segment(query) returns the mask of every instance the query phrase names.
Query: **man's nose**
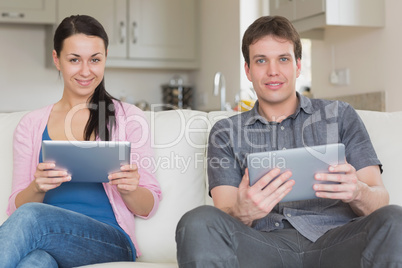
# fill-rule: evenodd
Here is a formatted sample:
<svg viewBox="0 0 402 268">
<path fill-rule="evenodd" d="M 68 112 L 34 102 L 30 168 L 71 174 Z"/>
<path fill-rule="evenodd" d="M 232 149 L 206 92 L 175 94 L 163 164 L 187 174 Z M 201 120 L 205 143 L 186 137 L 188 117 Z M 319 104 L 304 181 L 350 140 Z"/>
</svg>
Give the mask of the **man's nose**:
<svg viewBox="0 0 402 268">
<path fill-rule="evenodd" d="M 278 75 L 279 72 L 278 63 L 274 62 L 271 61 L 268 65 L 267 72 L 268 76 L 274 76 Z"/>
</svg>

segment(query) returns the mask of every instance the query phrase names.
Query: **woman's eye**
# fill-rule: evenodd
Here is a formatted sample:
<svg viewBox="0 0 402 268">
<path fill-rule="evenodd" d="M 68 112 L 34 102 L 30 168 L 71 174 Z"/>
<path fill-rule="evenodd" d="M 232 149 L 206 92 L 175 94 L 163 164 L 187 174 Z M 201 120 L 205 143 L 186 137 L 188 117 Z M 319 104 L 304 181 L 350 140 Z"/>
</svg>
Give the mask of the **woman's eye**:
<svg viewBox="0 0 402 268">
<path fill-rule="evenodd" d="M 92 62 L 96 63 L 101 61 L 99 60 L 101 59 L 92 59 Z"/>
<path fill-rule="evenodd" d="M 70 62 L 74 63 L 78 62 L 78 59 L 74 58 L 69 60 L 71 61 Z"/>
</svg>

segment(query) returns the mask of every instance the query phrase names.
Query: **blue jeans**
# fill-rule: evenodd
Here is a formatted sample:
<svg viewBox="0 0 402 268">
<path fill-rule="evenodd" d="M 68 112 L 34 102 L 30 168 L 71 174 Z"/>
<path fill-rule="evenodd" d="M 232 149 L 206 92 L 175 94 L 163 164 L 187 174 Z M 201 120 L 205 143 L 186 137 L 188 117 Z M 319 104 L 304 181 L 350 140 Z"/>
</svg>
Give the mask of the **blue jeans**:
<svg viewBox="0 0 402 268">
<path fill-rule="evenodd" d="M 0 228 L 0 267 L 5 268 L 21 267 L 72 267 L 98 263 L 118 261 L 133 261 L 133 256 L 130 244 L 126 237 L 122 232 L 111 226 L 98 221 L 84 215 L 60 208 L 45 204 L 39 203 L 28 203 L 17 209 Z"/>
<path fill-rule="evenodd" d="M 201 267 L 210 268 L 262 267 L 300 267 L 367 268 L 402 267 L 402 208 L 398 206 L 388 206 L 381 208 L 367 216 L 363 217 L 327 232 L 314 243 L 305 238 L 289 224 L 286 224 L 284 229 L 267 232 L 258 231 L 245 225 L 239 221 L 218 209 L 210 206 L 202 206 L 191 211 L 184 215 L 178 225 L 176 233 L 178 264 L 182 268 L 197 268 Z"/>
</svg>

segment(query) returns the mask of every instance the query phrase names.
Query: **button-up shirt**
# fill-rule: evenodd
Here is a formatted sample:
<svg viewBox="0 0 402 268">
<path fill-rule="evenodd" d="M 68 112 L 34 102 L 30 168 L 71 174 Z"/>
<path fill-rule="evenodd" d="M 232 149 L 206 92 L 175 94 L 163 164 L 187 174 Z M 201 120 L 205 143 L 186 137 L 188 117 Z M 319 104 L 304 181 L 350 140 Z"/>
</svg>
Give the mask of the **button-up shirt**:
<svg viewBox="0 0 402 268">
<path fill-rule="evenodd" d="M 381 166 L 364 125 L 357 113 L 349 104 L 343 102 L 315 99 L 310 99 L 296 93 L 299 101 L 296 112 L 280 122 L 270 122 L 258 113 L 258 100 L 252 110 L 218 121 L 212 128 L 209 139 L 208 154 L 208 168 L 209 190 L 221 185 L 226 185 L 238 187 L 247 167 L 247 155 L 251 153 L 262 152 L 336 143 L 343 143 L 345 147 L 346 160 L 357 170 L 368 166 L 377 165 Z M 254 221 L 253 225 L 255 229 L 268 232 L 277 229 L 284 228 L 284 220 L 286 220 L 305 237 L 314 242 L 328 230 L 344 224 L 357 217 L 349 205 L 337 200 L 316 198 L 318 199 L 289 202 L 280 202 L 266 217 Z"/>
</svg>

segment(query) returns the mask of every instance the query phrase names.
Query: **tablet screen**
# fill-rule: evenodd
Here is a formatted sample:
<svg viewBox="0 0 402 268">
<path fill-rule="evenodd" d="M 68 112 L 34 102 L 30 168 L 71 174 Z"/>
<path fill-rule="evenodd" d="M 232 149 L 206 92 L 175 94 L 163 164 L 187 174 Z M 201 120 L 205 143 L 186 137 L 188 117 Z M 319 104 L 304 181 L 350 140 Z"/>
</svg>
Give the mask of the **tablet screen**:
<svg viewBox="0 0 402 268">
<path fill-rule="evenodd" d="M 313 176 L 317 173 L 328 173 L 328 166 L 345 163 L 345 149 L 343 144 L 330 144 L 324 145 L 283 150 L 257 153 L 252 153 L 247 156 L 247 163 L 249 172 L 250 186 L 254 185 L 257 181 L 267 173 L 274 168 L 280 168 L 282 173 L 289 169 L 292 173 L 291 179 L 296 180 L 292 190 L 280 202 L 297 201 L 317 198 L 313 189 L 313 185 L 317 183 L 330 183 L 328 182 L 316 181 Z"/>
<path fill-rule="evenodd" d="M 115 172 L 120 170 L 120 165 L 130 164 L 130 150 L 131 152 L 130 142 L 102 141 L 50 141 L 47 140 L 42 142 L 42 154 L 44 162 L 55 162 L 57 168 L 66 169 L 69 174 L 71 174 L 71 182 L 109 182 L 108 178 L 108 174 Z"/>
</svg>

